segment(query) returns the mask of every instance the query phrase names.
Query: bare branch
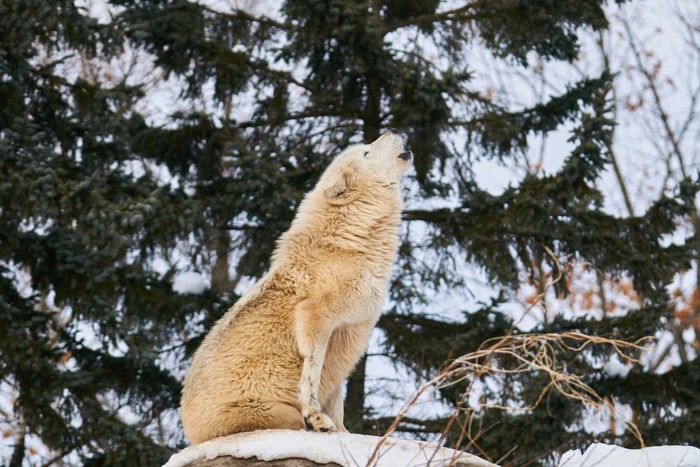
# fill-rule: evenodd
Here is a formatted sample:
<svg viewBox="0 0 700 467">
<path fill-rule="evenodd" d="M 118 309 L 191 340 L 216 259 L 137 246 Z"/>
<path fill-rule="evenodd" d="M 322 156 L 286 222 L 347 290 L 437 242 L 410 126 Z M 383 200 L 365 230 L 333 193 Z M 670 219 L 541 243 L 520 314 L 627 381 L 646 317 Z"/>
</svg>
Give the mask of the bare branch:
<svg viewBox="0 0 700 467">
<path fill-rule="evenodd" d="M 532 404 L 522 407 L 514 407 L 501 404 L 484 402 L 481 407 L 501 410 L 527 412 L 531 411 L 539 406 L 549 393 L 556 392 L 567 398 L 577 401 L 585 405 L 604 410 L 613 418 L 623 422 L 643 448 L 644 442 L 640 432 L 634 422 L 622 420 L 610 400 L 599 395 L 584 380 L 581 376 L 568 374 L 565 367 L 557 360 L 557 353 L 561 351 L 573 352 L 579 354 L 594 345 L 606 346 L 626 360 L 639 364 L 639 360 L 632 358 L 627 354 L 645 350 L 644 344 L 650 337 L 643 338 L 634 342 L 589 335 L 575 332 L 510 335 L 486 340 L 479 349 L 455 359 L 434 377 L 420 388 L 396 417 L 377 445 L 367 465 L 372 465 L 372 460 L 376 458 L 383 443 L 398 428 L 401 421 L 406 417 L 408 410 L 416 404 L 423 395 L 434 390 L 465 384 L 466 388 L 460 397 L 460 401 L 466 401 L 477 380 L 486 376 L 499 376 L 535 372 L 545 375 L 549 378 L 549 383 L 543 387 Z M 463 411 L 459 405 L 453 413 L 453 424 Z M 485 452 L 481 452 L 482 456 L 489 459 Z"/>
<path fill-rule="evenodd" d="M 634 211 L 628 191 L 626 183 L 622 175 L 611 140 L 606 143 L 606 149 L 612 165 L 614 173 L 621 191 L 626 208 L 630 217 L 634 217 Z M 598 46 L 603 58 L 604 66 L 606 70 L 610 71 L 610 58 L 608 52 L 605 47 L 603 32 L 599 30 L 598 35 Z M 617 99 L 615 87 L 613 85 L 611 92 L 612 92 L 613 110 L 614 115 L 613 120 L 617 121 Z"/>
<path fill-rule="evenodd" d="M 687 175 L 683 154 L 676 133 L 671 127 L 669 118 L 662 101 L 656 81 L 653 75 L 644 65 L 642 61 L 642 55 L 640 51 L 627 19 L 621 19 L 622 24 L 628 37 L 628 41 L 638 66 L 638 70 L 644 77 L 652 94 L 656 108 L 667 138 L 671 144 L 673 152 L 677 159 L 682 176 L 686 179 Z"/>
</svg>

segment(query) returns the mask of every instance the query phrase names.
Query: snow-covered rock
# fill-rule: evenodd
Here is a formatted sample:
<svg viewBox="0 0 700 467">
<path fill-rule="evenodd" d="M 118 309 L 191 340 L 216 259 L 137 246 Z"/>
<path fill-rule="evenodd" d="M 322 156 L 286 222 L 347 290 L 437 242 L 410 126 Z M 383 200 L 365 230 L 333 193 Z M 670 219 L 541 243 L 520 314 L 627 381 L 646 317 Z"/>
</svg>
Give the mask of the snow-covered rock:
<svg viewBox="0 0 700 467">
<path fill-rule="evenodd" d="M 700 449 L 688 446 L 665 446 L 649 447 L 641 449 L 628 449 L 617 446 L 596 443 L 591 445 L 583 454 L 578 450 L 569 451 L 564 454 L 560 460 L 559 467 L 672 467 L 700 467 Z"/>
<path fill-rule="evenodd" d="M 265 430 L 253 432 L 241 433 L 214 439 L 197 445 L 191 446 L 172 456 L 164 467 L 183 467 L 202 465 L 202 461 L 227 456 L 238 458 L 256 458 L 262 461 L 272 461 L 286 459 L 307 459 L 319 464 L 336 464 L 349 467 L 370 465 L 379 467 L 440 466 L 491 467 L 496 465 L 475 456 L 424 442 L 403 440 L 388 438 L 382 442 L 380 437 L 347 433 L 319 433 L 300 430 Z"/>
</svg>

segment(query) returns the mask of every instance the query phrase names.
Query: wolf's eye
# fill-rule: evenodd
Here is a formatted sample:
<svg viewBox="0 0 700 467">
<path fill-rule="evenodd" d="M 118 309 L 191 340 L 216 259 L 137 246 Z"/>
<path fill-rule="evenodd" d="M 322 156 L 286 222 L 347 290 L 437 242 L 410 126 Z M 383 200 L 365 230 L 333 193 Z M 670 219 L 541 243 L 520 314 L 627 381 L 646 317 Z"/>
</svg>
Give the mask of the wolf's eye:
<svg viewBox="0 0 700 467">
<path fill-rule="evenodd" d="M 366 157 L 369 153 L 369 151 L 365 151 L 363 155 L 363 157 Z"/>
</svg>

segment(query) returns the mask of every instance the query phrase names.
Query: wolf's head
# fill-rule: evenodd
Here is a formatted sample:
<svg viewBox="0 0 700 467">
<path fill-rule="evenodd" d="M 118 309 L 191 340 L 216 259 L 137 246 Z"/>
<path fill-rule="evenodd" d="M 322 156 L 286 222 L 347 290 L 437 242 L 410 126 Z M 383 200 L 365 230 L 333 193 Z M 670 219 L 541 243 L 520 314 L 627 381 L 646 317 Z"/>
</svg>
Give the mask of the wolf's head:
<svg viewBox="0 0 700 467">
<path fill-rule="evenodd" d="M 323 187 L 326 198 L 332 204 L 346 204 L 356 199 L 367 186 L 376 185 L 387 187 L 398 187 L 398 182 L 412 164 L 413 158 L 412 152 L 405 148 L 403 139 L 396 129 L 391 129 L 370 144 L 365 144 L 350 146 L 337 157 L 323 175 L 319 183 Z"/>
</svg>

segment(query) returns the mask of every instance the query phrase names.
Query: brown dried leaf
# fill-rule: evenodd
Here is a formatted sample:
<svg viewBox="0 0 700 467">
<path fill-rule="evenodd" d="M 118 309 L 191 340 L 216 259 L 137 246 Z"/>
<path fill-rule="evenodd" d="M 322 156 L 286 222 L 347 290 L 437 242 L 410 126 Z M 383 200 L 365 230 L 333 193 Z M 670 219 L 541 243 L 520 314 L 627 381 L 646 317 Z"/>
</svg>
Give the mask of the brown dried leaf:
<svg viewBox="0 0 700 467">
<path fill-rule="evenodd" d="M 691 308 L 687 306 L 683 306 L 685 307 L 679 309 L 675 311 L 674 315 L 679 321 L 681 327 L 684 328 L 690 326 L 693 321 L 694 314 Z"/>
</svg>

